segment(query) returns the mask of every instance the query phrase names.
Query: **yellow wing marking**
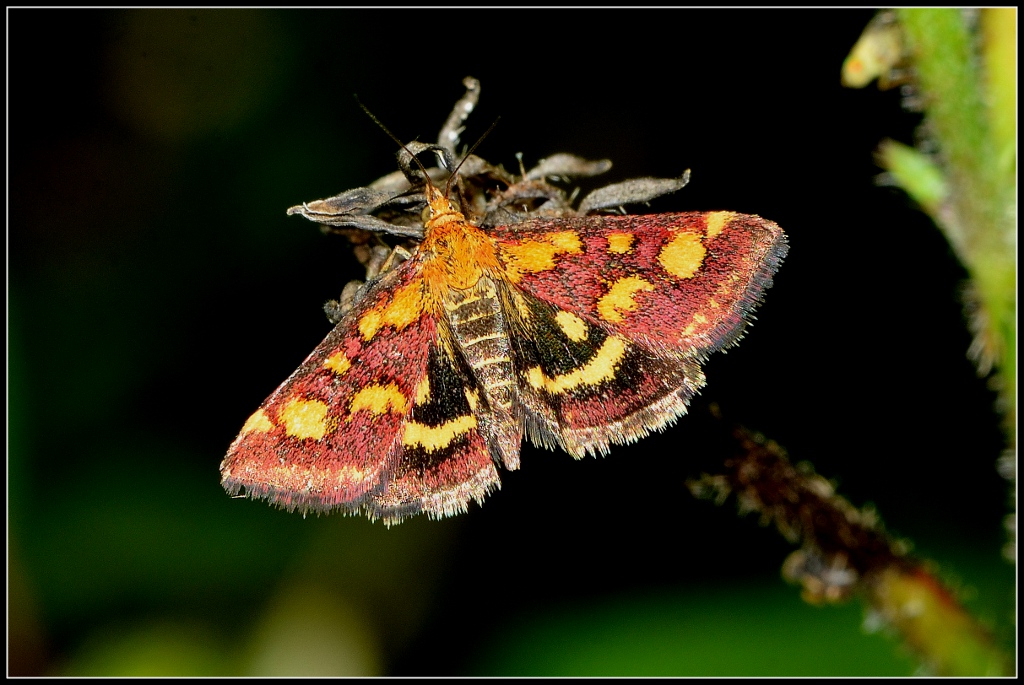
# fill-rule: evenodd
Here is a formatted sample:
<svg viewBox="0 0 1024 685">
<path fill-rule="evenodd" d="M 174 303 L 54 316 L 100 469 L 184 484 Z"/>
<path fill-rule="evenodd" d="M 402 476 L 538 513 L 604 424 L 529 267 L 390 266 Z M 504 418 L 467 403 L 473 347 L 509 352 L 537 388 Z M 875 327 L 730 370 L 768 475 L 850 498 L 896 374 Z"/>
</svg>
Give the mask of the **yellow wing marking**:
<svg viewBox="0 0 1024 685">
<path fill-rule="evenodd" d="M 631 233 L 610 233 L 607 238 L 609 243 L 608 252 L 615 254 L 625 254 L 630 252 L 635 236 Z"/>
<path fill-rule="evenodd" d="M 328 408 L 324 402 L 317 400 L 305 400 L 295 397 L 288 401 L 279 413 L 279 418 L 284 425 L 287 434 L 296 438 L 309 438 L 320 440 L 325 436 L 329 429 L 327 420 Z"/>
<path fill-rule="evenodd" d="M 623 312 L 634 311 L 638 306 L 634 298 L 636 293 L 642 291 L 653 291 L 655 288 L 653 284 L 637 276 L 629 276 L 618 280 L 612 284 L 607 293 L 598 300 L 597 305 L 598 313 L 601 318 L 609 322 L 618 323 L 624 320 Z"/>
<path fill-rule="evenodd" d="M 386 385 L 374 384 L 368 385 L 355 393 L 350 402 L 350 412 L 354 414 L 357 410 L 367 410 L 376 415 L 382 415 L 388 412 L 399 414 L 405 414 L 408 409 L 407 398 L 393 382 Z"/>
<path fill-rule="evenodd" d="M 378 306 L 366 312 L 360 319 L 358 328 L 363 338 L 368 341 L 385 325 L 390 325 L 399 331 L 419 319 L 423 312 L 422 282 L 418 279 L 396 291 L 388 304 Z"/>
<path fill-rule="evenodd" d="M 706 218 L 707 229 L 706 233 L 709 239 L 716 236 L 737 216 L 736 212 L 727 211 L 709 212 Z"/>
<path fill-rule="evenodd" d="M 415 391 L 415 397 L 414 404 L 419 405 L 425 404 L 430 401 L 430 393 L 431 389 L 429 380 L 429 376 L 424 376 L 422 380 L 417 385 Z"/>
<path fill-rule="evenodd" d="M 661 250 L 658 259 L 667 272 L 679 278 L 691 278 L 696 274 L 703 262 L 706 252 L 699 236 L 691 233 L 680 232 L 668 243 Z"/>
<path fill-rule="evenodd" d="M 344 353 L 345 352 L 339 350 L 339 351 L 330 356 L 324 363 L 323 366 L 329 369 L 338 375 L 342 375 L 347 372 L 351 366 L 351 362 Z"/>
<path fill-rule="evenodd" d="M 553 269 L 556 263 L 555 258 L 562 254 L 582 254 L 582 244 L 576 231 L 562 231 L 548 234 L 536 239 L 522 241 L 517 244 L 503 246 L 502 250 L 505 257 L 505 265 L 508 278 L 514 283 L 518 283 L 526 271 L 534 273 Z"/>
<path fill-rule="evenodd" d="M 564 334 L 571 340 L 577 342 L 583 341 L 587 338 L 588 330 L 587 324 L 577 316 L 567 311 L 559 310 L 555 315 L 555 320 Z"/>
<path fill-rule="evenodd" d="M 558 394 L 570 391 L 581 386 L 595 385 L 615 377 L 616 370 L 625 353 L 626 343 L 621 337 L 609 337 L 588 363 L 567 374 L 558 375 L 553 378 L 547 377 L 538 365 L 527 370 L 527 380 L 534 389 L 544 390 L 550 394 Z"/>
<path fill-rule="evenodd" d="M 413 421 L 406 423 L 402 444 L 408 447 L 420 446 L 429 451 L 434 451 L 447 447 L 458 437 L 478 427 L 476 417 L 472 415 L 464 415 L 438 426 L 429 426 Z"/>
<path fill-rule="evenodd" d="M 259 409 L 247 419 L 241 431 L 243 435 L 250 432 L 269 432 L 274 429 L 274 425 L 263 410 Z"/>
</svg>

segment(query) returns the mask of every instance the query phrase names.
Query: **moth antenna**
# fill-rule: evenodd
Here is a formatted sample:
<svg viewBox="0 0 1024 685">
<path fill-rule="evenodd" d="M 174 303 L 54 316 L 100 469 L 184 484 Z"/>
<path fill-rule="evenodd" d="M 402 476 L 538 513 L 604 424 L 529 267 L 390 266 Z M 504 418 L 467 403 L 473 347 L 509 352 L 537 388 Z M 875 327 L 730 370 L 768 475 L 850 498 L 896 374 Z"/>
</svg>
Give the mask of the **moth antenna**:
<svg viewBox="0 0 1024 685">
<path fill-rule="evenodd" d="M 375 123 L 391 138 L 404 150 L 407 152 L 415 163 L 423 173 L 427 183 L 432 185 L 426 169 L 418 159 L 405 144 L 384 125 L 359 99 L 357 95 L 353 94 L 357 103 L 361 108 L 371 119 Z"/>
<path fill-rule="evenodd" d="M 495 127 L 500 119 L 499 115 L 490 126 L 477 140 L 469 149 L 464 156 L 452 171 L 447 183 L 444 196 L 448 197 L 450 193 L 451 185 L 462 165 L 475 150 L 490 133 Z"/>
</svg>

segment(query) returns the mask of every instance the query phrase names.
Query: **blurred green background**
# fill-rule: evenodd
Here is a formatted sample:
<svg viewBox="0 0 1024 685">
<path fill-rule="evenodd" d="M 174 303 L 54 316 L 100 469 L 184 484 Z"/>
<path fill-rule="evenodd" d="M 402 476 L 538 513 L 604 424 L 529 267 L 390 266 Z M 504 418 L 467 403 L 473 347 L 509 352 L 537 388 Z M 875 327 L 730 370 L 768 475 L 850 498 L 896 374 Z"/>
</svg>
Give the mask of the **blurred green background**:
<svg viewBox="0 0 1024 685">
<path fill-rule="evenodd" d="M 8 564 L 10 674 L 71 675 L 909 675 L 916 663 L 884 634 L 865 632 L 860 606 L 811 608 L 779 576 L 789 546 L 733 507 L 691 500 L 683 481 L 721 462 L 708 405 L 785 445 L 794 460 L 809 460 L 856 505 L 876 505 L 889 529 L 916 542 L 978 615 L 1008 640 L 1014 602 L 1014 569 L 1000 559 L 1008 489 L 994 470 L 1003 443 L 991 392 L 964 355 L 970 342 L 958 296 L 965 275 L 938 232 L 898 191 L 876 186 L 872 150 L 884 136 L 911 143 L 920 117 L 900 110 L 898 93 L 840 88 L 839 65 L 872 15 L 871 11 L 131 11 L 9 10 Z M 709 384 L 678 426 L 600 459 L 581 460 L 524 446 L 522 471 L 503 475 L 503 489 L 466 515 L 439 522 L 416 519 L 389 530 L 360 518 L 301 517 L 226 495 L 219 486 L 218 462 L 246 418 L 330 330 L 320 307 L 361 271 L 346 242 L 284 212 L 287 207 L 368 183 L 395 168 L 393 143 L 356 107 L 353 92 L 402 139 L 433 140 L 468 76 L 482 80 L 482 99 L 462 140 L 471 142 L 501 115 L 478 154 L 512 169 L 560 151 L 614 161 L 613 171 L 587 188 L 638 176 L 694 175 L 688 188 L 638 211 L 733 210 L 767 216 L 788 230 L 792 250 L 743 345 L 707 364 Z"/>
</svg>

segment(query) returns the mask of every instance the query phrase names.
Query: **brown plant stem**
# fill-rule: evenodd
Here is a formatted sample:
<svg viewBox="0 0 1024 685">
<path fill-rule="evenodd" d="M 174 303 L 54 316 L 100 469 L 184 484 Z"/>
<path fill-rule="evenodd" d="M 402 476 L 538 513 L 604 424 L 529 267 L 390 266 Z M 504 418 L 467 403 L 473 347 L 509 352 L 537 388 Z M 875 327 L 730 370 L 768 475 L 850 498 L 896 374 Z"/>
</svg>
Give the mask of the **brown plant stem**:
<svg viewBox="0 0 1024 685">
<path fill-rule="evenodd" d="M 731 494 L 735 494 L 741 513 L 757 512 L 763 525 L 773 524 L 786 539 L 801 546 L 784 562 L 784 577 L 802 586 L 804 600 L 817 604 L 841 602 L 858 595 L 866 604 L 871 618 L 900 635 L 907 646 L 919 656 L 926 670 L 936 675 L 1008 675 L 1013 671 L 1010 659 L 997 646 L 991 633 L 973 618 L 934 573 L 935 564 L 909 556 L 907 544 L 886 534 L 873 510 L 856 508 L 835 492 L 833 486 L 805 463 L 793 465 L 781 445 L 738 427 L 733 431 L 741 451 L 726 461 L 720 474 L 705 474 L 687 484 L 696 496 L 722 502 Z"/>
</svg>

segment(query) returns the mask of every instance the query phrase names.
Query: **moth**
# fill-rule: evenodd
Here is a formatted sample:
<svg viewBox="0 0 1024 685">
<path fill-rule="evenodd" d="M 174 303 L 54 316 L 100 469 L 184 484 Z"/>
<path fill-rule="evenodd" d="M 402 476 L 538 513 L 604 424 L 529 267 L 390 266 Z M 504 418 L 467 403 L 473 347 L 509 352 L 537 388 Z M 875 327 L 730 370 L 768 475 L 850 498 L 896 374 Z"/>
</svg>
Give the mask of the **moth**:
<svg viewBox="0 0 1024 685">
<path fill-rule="evenodd" d="M 400 171 L 368 186 L 289 209 L 361 243 L 370 275 L 367 283 L 347 286 L 340 300 L 325 307 L 336 327 L 289 378 L 248 418 L 220 466 L 224 489 L 302 512 L 362 513 L 391 525 L 420 512 L 436 519 L 460 513 L 500 487 L 499 468 L 519 469 L 522 440 L 580 457 L 607 453 L 611 445 L 630 443 L 674 423 L 706 381 L 701 366 L 712 352 L 736 344 L 789 247 L 783 231 L 771 221 L 726 210 L 639 216 L 596 214 L 629 203 L 642 202 L 684 186 L 689 174 L 677 179 L 637 179 L 598 189 L 577 203 L 552 181 L 601 173 L 611 165 L 558 154 L 515 176 L 469 153 L 455 165 L 459 128 L 479 97 L 479 82 L 466 79 L 467 91 L 443 127 L 437 145 L 407 144 L 399 154 Z M 380 233 L 408 241 L 391 251 L 370 246 Z M 416 157 L 426 151 L 437 155 L 440 166 L 426 170 Z"/>
</svg>

